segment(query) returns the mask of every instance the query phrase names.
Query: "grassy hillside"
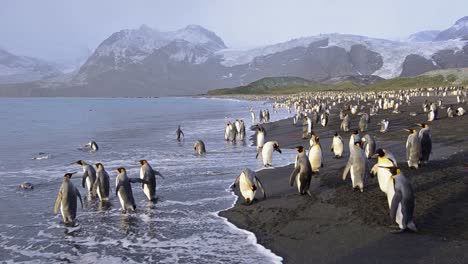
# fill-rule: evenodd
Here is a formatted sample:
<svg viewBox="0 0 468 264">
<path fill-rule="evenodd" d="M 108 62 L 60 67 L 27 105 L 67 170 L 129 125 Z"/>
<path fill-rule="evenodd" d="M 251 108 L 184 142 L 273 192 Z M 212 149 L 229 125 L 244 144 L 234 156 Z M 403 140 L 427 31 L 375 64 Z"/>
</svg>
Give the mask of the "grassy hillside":
<svg viewBox="0 0 468 264">
<path fill-rule="evenodd" d="M 461 80 L 450 75 L 434 74 L 436 75 L 424 75 L 413 77 L 402 77 L 386 80 L 369 85 L 363 85 L 350 81 L 346 81 L 334 84 L 324 84 L 313 82 L 307 85 L 303 84 L 299 85 L 293 83 L 283 82 L 277 82 L 270 80 L 272 78 L 265 78 L 247 85 L 234 88 L 229 88 L 212 90 L 207 93 L 210 95 L 223 95 L 246 94 L 254 94 L 258 95 L 273 94 L 291 94 L 303 92 L 326 91 L 373 91 L 394 90 L 418 88 L 440 86 L 463 85 L 468 86 L 468 80 Z M 285 80 L 290 77 L 279 77 Z"/>
</svg>

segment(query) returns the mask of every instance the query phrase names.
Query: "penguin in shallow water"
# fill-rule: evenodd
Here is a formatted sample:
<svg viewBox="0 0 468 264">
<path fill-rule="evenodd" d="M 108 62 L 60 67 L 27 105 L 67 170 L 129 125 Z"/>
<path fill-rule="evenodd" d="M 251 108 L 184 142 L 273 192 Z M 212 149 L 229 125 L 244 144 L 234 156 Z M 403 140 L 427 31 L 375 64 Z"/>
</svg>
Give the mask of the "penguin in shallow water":
<svg viewBox="0 0 468 264">
<path fill-rule="evenodd" d="M 92 192 L 93 185 L 96 180 L 96 172 L 94 168 L 90 165 L 88 165 L 85 161 L 81 160 L 71 163 L 81 165 L 83 170 L 82 181 L 82 187 L 85 188 L 85 184 L 91 199 L 93 197 Z"/>
<path fill-rule="evenodd" d="M 308 157 L 303 146 L 297 146 L 295 149 L 299 152 L 296 156 L 295 167 L 293 171 L 290 176 L 290 181 L 289 181 L 291 188 L 294 184 L 296 182 L 299 194 L 302 195 L 307 194 L 311 196 L 310 190 L 309 190 L 311 179 L 313 174 L 311 165 Z"/>
<path fill-rule="evenodd" d="M 276 151 L 280 153 L 281 154 L 282 152 L 277 141 L 269 141 L 264 144 L 262 150 L 263 165 L 266 167 L 271 167 L 272 165 L 272 156 L 274 151 Z"/>
<path fill-rule="evenodd" d="M 180 125 L 179 124 L 177 131 L 176 129 L 176 134 L 177 138 L 176 138 L 179 142 L 182 138 L 186 137 L 185 136 L 182 130 L 181 129 Z"/>
<path fill-rule="evenodd" d="M 266 193 L 262 184 L 257 177 L 255 172 L 247 168 L 242 170 L 240 175 L 236 178 L 235 182 L 231 185 L 231 189 L 234 189 L 238 185 L 241 193 L 245 200 L 245 205 L 250 205 L 255 199 L 256 191 L 259 187 L 262 192 L 264 200 L 266 197 Z"/>
<path fill-rule="evenodd" d="M 421 162 L 425 164 L 428 162 L 430 155 L 432 151 L 432 141 L 431 132 L 428 124 L 424 123 L 420 124 L 416 124 L 421 127 L 422 127 L 418 134 L 421 146 Z"/>
<path fill-rule="evenodd" d="M 118 196 L 123 212 L 129 211 L 134 212 L 136 211 L 136 206 L 132 190 L 131 183 L 143 183 L 142 179 L 133 178 L 129 178 L 126 173 L 126 169 L 122 167 L 116 169 L 119 173 L 116 179 L 116 195 Z M 145 182 L 148 183 L 150 182 Z"/>
<path fill-rule="evenodd" d="M 419 163 L 421 156 L 421 144 L 419 140 L 419 137 L 416 130 L 414 129 L 403 129 L 408 132 L 410 132 L 409 133 L 406 144 L 406 155 L 408 166 L 408 167 L 417 169 L 419 167 Z"/>
<path fill-rule="evenodd" d="M 359 188 L 360 191 L 363 192 L 365 179 L 368 172 L 367 170 L 368 168 L 367 160 L 365 156 L 364 152 L 361 148 L 361 141 L 356 141 L 354 145 L 350 150 L 350 156 L 347 164 L 342 175 L 343 181 L 345 181 L 348 174 L 350 174 L 353 189 Z"/>
<path fill-rule="evenodd" d="M 331 151 L 334 153 L 334 158 L 342 158 L 343 155 L 344 145 L 343 141 L 341 137 L 338 133 L 336 131 L 332 141 Z"/>
<path fill-rule="evenodd" d="M 109 199 L 110 185 L 110 178 L 104 167 L 101 163 L 96 163 L 95 165 L 97 169 L 96 174 L 96 179 L 93 185 L 93 187 L 92 192 L 95 197 L 96 193 L 98 197 L 99 197 L 100 201 L 108 201 Z"/>
<path fill-rule="evenodd" d="M 66 225 L 73 225 L 76 217 L 77 209 L 77 200 L 79 197 L 82 208 L 83 206 L 82 199 L 79 191 L 73 184 L 70 179 L 74 173 L 67 173 L 64 175 L 61 187 L 60 187 L 58 195 L 55 201 L 54 210 L 54 214 L 57 215 L 59 206 L 64 221 Z"/>
<path fill-rule="evenodd" d="M 262 126 L 257 126 L 256 145 L 257 143 L 257 157 L 258 159 L 259 153 L 261 153 L 263 146 L 265 142 L 266 131 L 265 130 Z"/>
<path fill-rule="evenodd" d="M 205 145 L 203 141 L 201 140 L 197 140 L 194 144 L 194 149 L 196 154 L 201 155 L 205 154 L 206 152 Z"/>
<path fill-rule="evenodd" d="M 96 142 L 92 140 L 90 141 L 84 146 L 87 147 L 91 148 L 92 151 L 95 152 L 99 150 L 99 148 Z"/>
<path fill-rule="evenodd" d="M 149 201 L 153 201 L 153 202 L 157 200 L 156 195 L 156 175 L 163 177 L 162 176 L 158 171 L 157 171 L 153 169 L 147 161 L 148 160 L 139 160 L 138 162 L 140 165 L 140 178 L 142 181 L 142 186 L 144 193 L 148 199 Z"/>
<path fill-rule="evenodd" d="M 239 140 L 241 140 L 241 141 L 245 139 L 246 132 L 245 129 L 245 124 L 243 120 L 238 121 L 240 122 L 239 135 Z"/>
</svg>

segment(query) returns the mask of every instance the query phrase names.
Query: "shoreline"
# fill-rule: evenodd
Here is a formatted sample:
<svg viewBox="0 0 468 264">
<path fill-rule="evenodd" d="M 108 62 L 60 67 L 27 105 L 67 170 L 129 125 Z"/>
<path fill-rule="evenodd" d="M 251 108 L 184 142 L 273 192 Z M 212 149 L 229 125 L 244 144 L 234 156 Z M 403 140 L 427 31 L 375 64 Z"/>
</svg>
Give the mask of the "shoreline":
<svg viewBox="0 0 468 264">
<path fill-rule="evenodd" d="M 241 205 L 242 198 L 238 199 L 233 207 L 217 213 L 239 228 L 252 232 L 257 237 L 257 242 L 283 258 L 283 263 L 464 263 L 468 262 L 468 230 L 468 177 L 466 173 L 468 147 L 464 145 L 468 140 L 468 123 L 465 116 L 452 118 L 447 118 L 445 113 L 441 113 L 441 118 L 430 125 L 433 136 L 433 152 L 429 164 L 417 170 L 409 170 L 404 159 L 407 133 L 402 132 L 402 128 L 413 127 L 415 122 L 425 122 L 426 115 L 408 116 L 409 111 L 419 110 L 420 104 L 416 104 L 402 108 L 402 113 L 396 115 L 388 114 L 391 120 L 390 131 L 384 134 L 379 133 L 376 125 L 387 113 L 380 114 L 371 121 L 368 133 L 376 137 L 377 147 L 385 147 L 394 153 L 403 171 L 412 181 L 416 196 L 415 220 L 421 232 L 415 234 L 389 234 L 391 221 L 385 195 L 379 190 L 377 179 L 368 179 L 363 193 L 353 192 L 349 179 L 345 183 L 340 178 L 348 158 L 347 147 L 343 159 L 332 159 L 330 149 L 332 133 L 339 128 L 339 119 L 333 114 L 327 128 L 315 126 L 313 131 L 321 137 L 324 165 L 318 178 L 313 178 L 311 185 L 312 197 L 298 196 L 296 187 L 289 187 L 288 182 L 289 175 L 293 169 L 293 165 L 258 171 L 257 175 L 265 187 L 267 199 L 260 199 L 250 206 Z M 293 126 L 291 119 L 285 119 L 263 125 L 267 128 L 267 140 L 277 140 L 282 148 L 292 148 L 298 145 L 309 146 L 308 140 L 302 139 L 302 125 Z M 349 133 L 341 133 L 345 144 L 349 139 Z M 352 119 L 355 126 L 360 116 L 354 115 Z"/>
</svg>

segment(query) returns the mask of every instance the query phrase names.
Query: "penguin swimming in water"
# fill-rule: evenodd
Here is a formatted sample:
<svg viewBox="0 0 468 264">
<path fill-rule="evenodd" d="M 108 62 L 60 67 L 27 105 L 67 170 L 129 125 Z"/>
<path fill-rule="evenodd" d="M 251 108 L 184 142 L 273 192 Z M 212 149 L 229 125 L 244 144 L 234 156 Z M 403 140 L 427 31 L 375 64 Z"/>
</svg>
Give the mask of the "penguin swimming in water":
<svg viewBox="0 0 468 264">
<path fill-rule="evenodd" d="M 180 125 L 179 125 L 177 130 L 176 131 L 177 141 L 179 141 L 183 138 L 185 138 L 185 136 L 182 130 L 181 129 Z"/>
<path fill-rule="evenodd" d="M 413 218 L 415 203 L 414 192 L 410 180 L 405 177 L 399 168 L 395 167 L 387 168 L 386 169 L 392 174 L 391 178 L 393 183 L 394 193 L 391 203 L 390 208 L 391 217 L 393 221 L 396 221 L 398 213 L 402 214 L 401 225 L 399 225 L 401 232 L 408 230 L 410 230 L 414 232 L 418 231 L 414 222 Z"/>
<path fill-rule="evenodd" d="M 271 167 L 272 165 L 272 156 L 274 151 L 276 151 L 280 153 L 281 154 L 282 152 L 277 141 L 269 141 L 264 144 L 262 150 L 263 165 L 266 167 Z"/>
<path fill-rule="evenodd" d="M 406 146 L 406 156 L 408 164 L 408 167 L 417 169 L 419 167 L 419 163 L 421 156 L 421 144 L 419 140 L 419 137 L 415 129 L 403 129 L 406 131 L 410 133 L 407 139 Z"/>
<path fill-rule="evenodd" d="M 255 172 L 247 168 L 242 170 L 240 175 L 236 178 L 235 182 L 231 185 L 231 189 L 234 189 L 238 185 L 241 193 L 245 200 L 245 205 L 251 205 L 255 199 L 256 191 L 259 187 L 262 192 L 264 200 L 266 197 L 266 193 L 262 184 L 257 177 Z"/>
<path fill-rule="evenodd" d="M 368 160 L 369 159 L 374 155 L 376 148 L 376 144 L 374 138 L 368 134 L 366 134 L 361 140 L 363 143 L 363 148 L 366 156 Z"/>
<path fill-rule="evenodd" d="M 92 191 L 93 185 L 96 180 L 96 172 L 94 168 L 90 165 L 88 165 L 85 161 L 81 160 L 78 161 L 71 164 L 76 164 L 81 165 L 84 173 L 83 172 L 82 179 L 82 187 L 85 188 L 85 183 L 89 194 L 90 194 L 90 198 L 93 198 Z"/>
<path fill-rule="evenodd" d="M 313 143 L 309 149 L 308 157 L 312 170 L 312 172 L 317 173 L 318 173 L 321 167 L 323 167 L 323 160 L 321 144 L 319 143 L 320 137 L 318 136 L 312 135 Z"/>
<path fill-rule="evenodd" d="M 79 191 L 73 184 L 70 179 L 74 173 L 67 173 L 65 174 L 57 197 L 55 201 L 54 210 L 54 214 L 57 215 L 59 206 L 64 221 L 66 225 L 70 225 L 73 226 L 76 217 L 77 209 L 77 198 L 79 198 L 83 209 L 83 204 L 81 196 Z"/>
<path fill-rule="evenodd" d="M 139 160 L 138 162 L 140 165 L 140 178 L 142 183 L 142 187 L 145 194 L 149 201 L 153 201 L 154 202 L 157 200 L 156 195 L 156 175 L 162 177 L 162 176 L 158 171 L 154 170 L 153 169 L 147 161 L 148 160 Z"/>
<path fill-rule="evenodd" d="M 425 164 L 428 162 L 430 155 L 432 151 L 432 143 L 431 132 L 428 124 L 424 123 L 420 124 L 416 124 L 422 128 L 419 132 L 418 136 L 420 141 L 421 147 L 421 162 Z"/>
<path fill-rule="evenodd" d="M 116 179 L 116 195 L 118 196 L 123 212 L 131 211 L 134 212 L 136 211 L 136 206 L 130 182 L 132 183 L 144 182 L 140 179 L 134 178 L 129 178 L 126 173 L 126 169 L 122 167 L 116 169 L 119 173 Z"/>
<path fill-rule="evenodd" d="M 303 146 L 297 146 L 295 149 L 299 152 L 296 156 L 295 168 L 294 169 L 290 176 L 290 181 L 289 181 L 291 188 L 294 184 L 295 180 L 300 195 L 308 194 L 310 197 L 311 195 L 309 188 L 313 172 L 309 159 L 306 154 Z"/>
<path fill-rule="evenodd" d="M 99 150 L 99 148 L 96 142 L 92 140 L 90 141 L 86 144 L 85 143 L 85 147 L 87 147 L 91 148 L 91 151 L 95 152 Z"/>
<path fill-rule="evenodd" d="M 201 155 L 205 154 L 206 152 L 205 145 L 203 141 L 201 140 L 197 140 L 194 144 L 194 149 L 196 154 Z"/>
<path fill-rule="evenodd" d="M 332 141 L 331 151 L 334 153 L 334 158 L 342 158 L 343 154 L 344 146 L 343 141 L 341 137 L 338 133 L 336 131 Z"/>
<path fill-rule="evenodd" d="M 342 175 L 343 181 L 345 181 L 348 174 L 350 174 L 353 189 L 359 188 L 361 192 L 363 192 L 365 179 L 368 172 L 368 168 L 367 159 L 365 156 L 364 152 L 361 148 L 361 141 L 356 141 L 354 145 L 350 150 L 350 156 L 347 164 Z"/>
<path fill-rule="evenodd" d="M 93 186 L 92 192 L 94 197 L 97 193 L 98 198 L 99 196 L 100 201 L 108 201 L 109 199 L 110 185 L 110 178 L 104 167 L 101 163 L 100 163 L 95 164 L 95 165 L 97 169 L 96 174 L 96 179 L 93 185 Z"/>
</svg>

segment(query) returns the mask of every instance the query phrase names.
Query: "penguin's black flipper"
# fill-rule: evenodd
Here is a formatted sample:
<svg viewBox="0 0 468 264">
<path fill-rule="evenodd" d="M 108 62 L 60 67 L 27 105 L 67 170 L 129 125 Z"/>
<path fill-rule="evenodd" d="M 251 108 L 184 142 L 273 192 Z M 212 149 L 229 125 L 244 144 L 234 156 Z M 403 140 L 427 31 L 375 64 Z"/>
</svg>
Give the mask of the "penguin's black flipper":
<svg viewBox="0 0 468 264">
<path fill-rule="evenodd" d="M 298 165 L 293 171 L 290 176 L 290 178 L 289 183 L 291 187 L 293 186 L 294 182 L 295 178 L 296 179 L 298 172 L 299 174 L 300 168 Z"/>
<path fill-rule="evenodd" d="M 86 179 L 88 176 L 88 172 L 86 171 L 88 170 L 84 171 L 82 178 L 82 187 L 85 188 Z"/>
<path fill-rule="evenodd" d="M 138 178 L 129 178 L 129 182 L 132 183 L 139 183 L 146 184 L 150 184 L 150 182 L 146 180 Z"/>
<path fill-rule="evenodd" d="M 79 198 L 82 208 L 83 208 L 83 203 L 81 195 L 78 189 L 76 188 L 75 187 L 77 197 Z"/>
<path fill-rule="evenodd" d="M 263 194 L 263 198 L 266 199 L 266 193 L 264 189 L 263 185 L 260 180 L 256 177 L 255 178 L 255 179 L 257 182 L 260 189 L 261 189 Z"/>
<path fill-rule="evenodd" d="M 62 198 L 62 190 L 61 188 L 56 199 L 54 206 L 54 214 L 55 216 L 58 212 L 58 209 L 60 205 Z"/>
<path fill-rule="evenodd" d="M 119 190 L 123 185 L 120 181 L 116 187 L 116 192 L 115 190 L 116 197 L 117 195 Z"/>
<path fill-rule="evenodd" d="M 97 194 L 97 189 L 98 189 L 100 184 L 98 183 L 100 182 L 99 177 L 96 177 L 96 179 L 91 190 L 91 194 L 94 198 Z"/>
<path fill-rule="evenodd" d="M 158 171 L 156 170 L 153 170 L 155 175 L 159 176 L 164 179 L 166 178 Z"/>
<path fill-rule="evenodd" d="M 396 219 L 397 212 L 398 206 L 402 199 L 402 196 L 401 191 L 397 190 L 395 190 L 395 193 L 392 200 L 390 209 L 391 217 L 391 218 L 394 222 Z"/>
</svg>

